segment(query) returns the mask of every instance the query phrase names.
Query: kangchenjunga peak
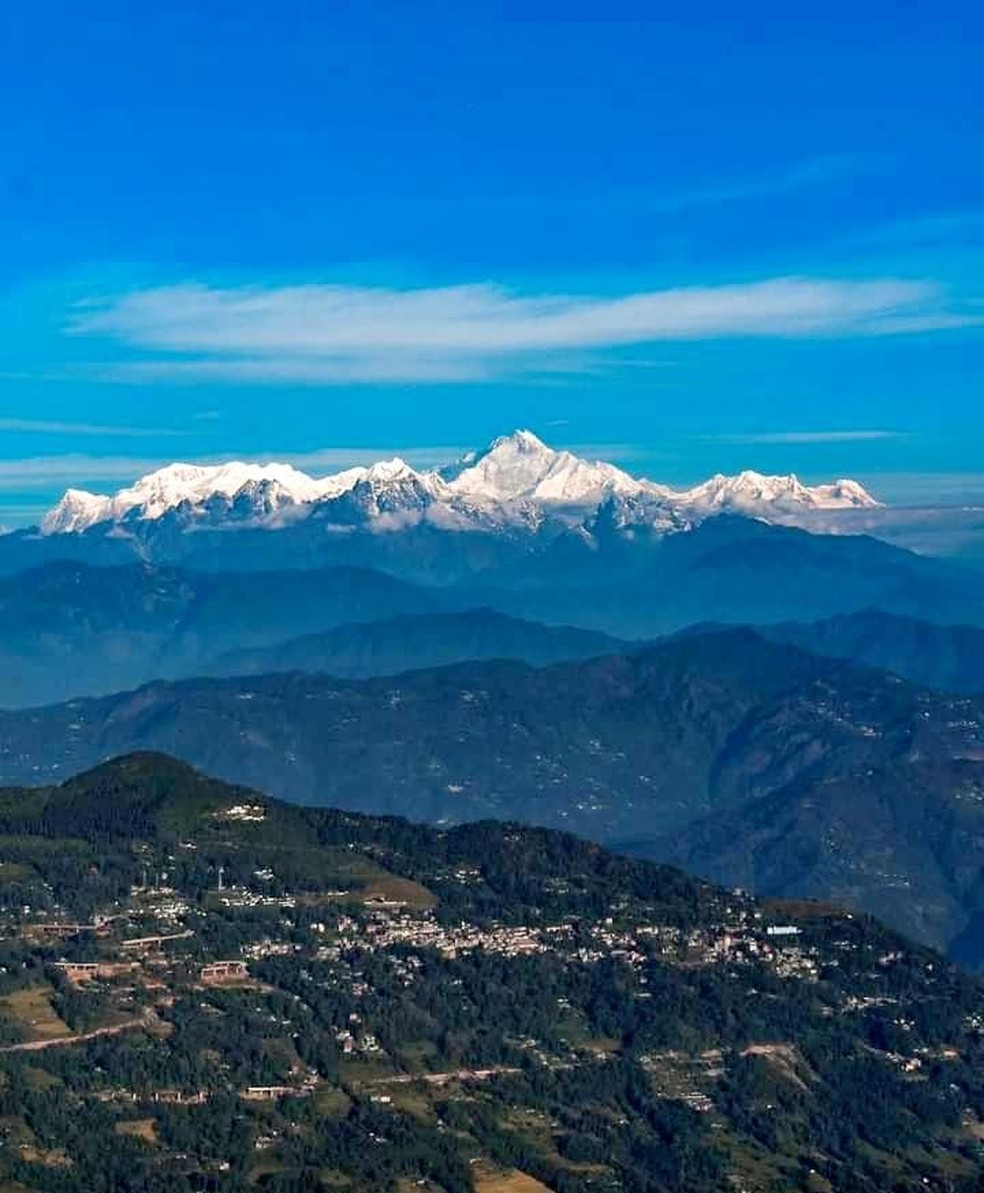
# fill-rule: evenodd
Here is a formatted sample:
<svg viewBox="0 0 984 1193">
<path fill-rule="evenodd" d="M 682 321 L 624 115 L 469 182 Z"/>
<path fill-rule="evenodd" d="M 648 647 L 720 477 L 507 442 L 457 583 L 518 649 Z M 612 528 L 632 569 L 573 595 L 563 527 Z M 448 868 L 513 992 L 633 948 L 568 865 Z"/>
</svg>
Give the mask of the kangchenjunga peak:
<svg viewBox="0 0 984 1193">
<path fill-rule="evenodd" d="M 571 451 L 554 449 L 529 430 L 517 430 L 439 470 L 418 471 L 399 457 L 316 477 L 285 463 L 226 462 L 215 465 L 176 463 L 154 470 L 111 496 L 70 488 L 41 522 L 44 535 L 78 533 L 102 524 L 156 521 L 179 509 L 192 521 L 276 527 L 286 510 L 301 517 L 314 513 L 330 524 L 336 502 L 351 525 L 353 495 L 367 488 L 374 499 L 359 502 L 367 529 L 393 529 L 393 525 L 376 526 L 380 516 L 403 514 L 444 528 L 481 530 L 529 526 L 531 509 L 538 519 L 553 516 L 578 524 L 596 516 L 603 505 L 614 497 L 631 503 L 632 516 L 651 529 L 684 528 L 722 511 L 787 522 L 799 513 L 876 507 L 879 503 L 859 482 L 843 479 L 810 487 L 794 476 L 767 476 L 748 470 L 734 476 L 717 475 L 691 488 L 679 489 L 634 476 L 612 464 L 589 460 Z"/>
</svg>

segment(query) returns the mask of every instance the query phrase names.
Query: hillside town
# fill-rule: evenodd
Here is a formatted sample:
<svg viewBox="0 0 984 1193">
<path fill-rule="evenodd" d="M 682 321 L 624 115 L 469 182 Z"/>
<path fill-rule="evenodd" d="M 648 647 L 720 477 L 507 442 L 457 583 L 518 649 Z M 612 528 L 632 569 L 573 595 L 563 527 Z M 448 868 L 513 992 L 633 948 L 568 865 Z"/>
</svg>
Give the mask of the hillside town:
<svg viewBox="0 0 984 1193">
<path fill-rule="evenodd" d="M 107 1139 L 125 1151 L 146 1185 L 179 1167 L 188 1189 L 238 1190 L 279 1174 L 328 1171 L 349 1176 L 358 1188 L 469 1190 L 512 1173 L 579 1193 L 613 1193 L 646 1160 L 654 1117 L 672 1127 L 678 1147 L 712 1149 L 714 1173 L 734 1173 L 738 1188 L 771 1154 L 740 1125 L 761 1084 L 779 1101 L 826 1087 L 825 1066 L 848 1042 L 866 1081 L 945 1086 L 961 1164 L 977 1147 L 978 1103 L 968 1076 L 984 1025 L 978 993 L 931 954 L 840 908 L 805 902 L 763 901 L 607 852 L 571 836 L 494 823 L 443 830 L 249 799 L 170 761 L 149 757 L 113 763 L 67 801 L 55 791 L 44 819 L 14 803 L 0 849 L 0 1101 L 0 1174 L 47 1193 L 99 1170 Z M 627 1132 L 610 1155 L 589 1143 L 598 1114 Z M 850 1087 L 829 1123 L 862 1104 Z M 106 820 L 103 790 L 121 792 Z"/>
</svg>

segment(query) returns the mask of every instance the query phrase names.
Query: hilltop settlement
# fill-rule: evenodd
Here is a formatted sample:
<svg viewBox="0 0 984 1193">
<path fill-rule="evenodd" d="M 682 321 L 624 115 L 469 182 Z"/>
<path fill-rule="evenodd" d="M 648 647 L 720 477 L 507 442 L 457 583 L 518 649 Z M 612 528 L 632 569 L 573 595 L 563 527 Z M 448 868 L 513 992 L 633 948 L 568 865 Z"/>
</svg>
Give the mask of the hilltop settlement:
<svg viewBox="0 0 984 1193">
<path fill-rule="evenodd" d="M 6 1191 L 193 1190 L 559 1190 L 970 1190 L 984 1167 L 984 991 L 976 981 L 866 919 L 820 905 L 760 902 L 550 831 L 487 823 L 448 830 L 287 805 L 213 781 L 161 755 L 121 759 L 57 788 L 9 791 L 0 796 L 0 1187 Z"/>
</svg>

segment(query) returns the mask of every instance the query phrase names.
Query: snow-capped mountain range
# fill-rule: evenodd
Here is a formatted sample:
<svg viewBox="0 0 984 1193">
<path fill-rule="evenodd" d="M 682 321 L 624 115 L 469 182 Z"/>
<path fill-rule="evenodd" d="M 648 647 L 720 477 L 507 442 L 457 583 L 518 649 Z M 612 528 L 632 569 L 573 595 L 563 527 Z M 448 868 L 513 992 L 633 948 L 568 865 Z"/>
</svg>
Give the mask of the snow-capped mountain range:
<svg viewBox="0 0 984 1193">
<path fill-rule="evenodd" d="M 794 525 L 819 512 L 871 508 L 881 504 L 859 484 L 848 479 L 811 487 L 792 476 L 766 476 L 750 471 L 731 477 L 718 475 L 690 489 L 681 490 L 633 476 L 607 463 L 587 461 L 569 452 L 552 449 L 529 431 L 518 431 L 437 471 L 417 471 L 399 458 L 316 478 L 285 464 L 228 463 L 207 467 L 176 463 L 153 472 L 111 496 L 69 489 L 41 523 L 43 535 L 80 533 L 98 526 L 127 526 L 173 518 L 184 529 L 244 526 L 276 528 L 315 516 L 335 530 L 393 531 L 423 524 L 449 530 L 536 529 L 547 520 L 574 527 L 588 524 L 604 509 L 617 527 L 643 527 L 660 533 L 686 529 L 715 514 L 727 512 Z"/>
</svg>

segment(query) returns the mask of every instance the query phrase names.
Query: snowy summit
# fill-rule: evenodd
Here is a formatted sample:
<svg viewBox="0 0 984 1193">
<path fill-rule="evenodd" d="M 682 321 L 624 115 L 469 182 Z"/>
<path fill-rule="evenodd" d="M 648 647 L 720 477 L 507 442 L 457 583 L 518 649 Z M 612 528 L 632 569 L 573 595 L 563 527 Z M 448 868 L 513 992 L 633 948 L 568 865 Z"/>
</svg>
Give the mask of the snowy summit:
<svg viewBox="0 0 984 1193">
<path fill-rule="evenodd" d="M 690 489 L 679 490 L 631 475 L 610 464 L 586 460 L 570 452 L 551 449 L 530 431 L 520 430 L 438 471 L 417 471 L 399 458 L 316 478 L 287 465 L 233 462 L 209 466 L 176 463 L 150 473 L 112 496 L 69 489 L 41 523 L 44 535 L 78 533 L 100 525 L 153 521 L 174 515 L 183 526 L 228 524 L 277 527 L 286 521 L 313 515 L 344 524 L 347 529 L 394 530 L 424 520 L 448 529 L 496 529 L 533 526 L 548 517 L 578 525 L 593 518 L 609 502 L 621 509 L 620 519 L 662 530 L 682 529 L 723 511 L 787 523 L 814 512 L 876 507 L 880 503 L 857 482 L 845 480 L 810 487 L 793 476 L 767 476 L 747 471 L 731 477 L 718 475 Z"/>
</svg>

